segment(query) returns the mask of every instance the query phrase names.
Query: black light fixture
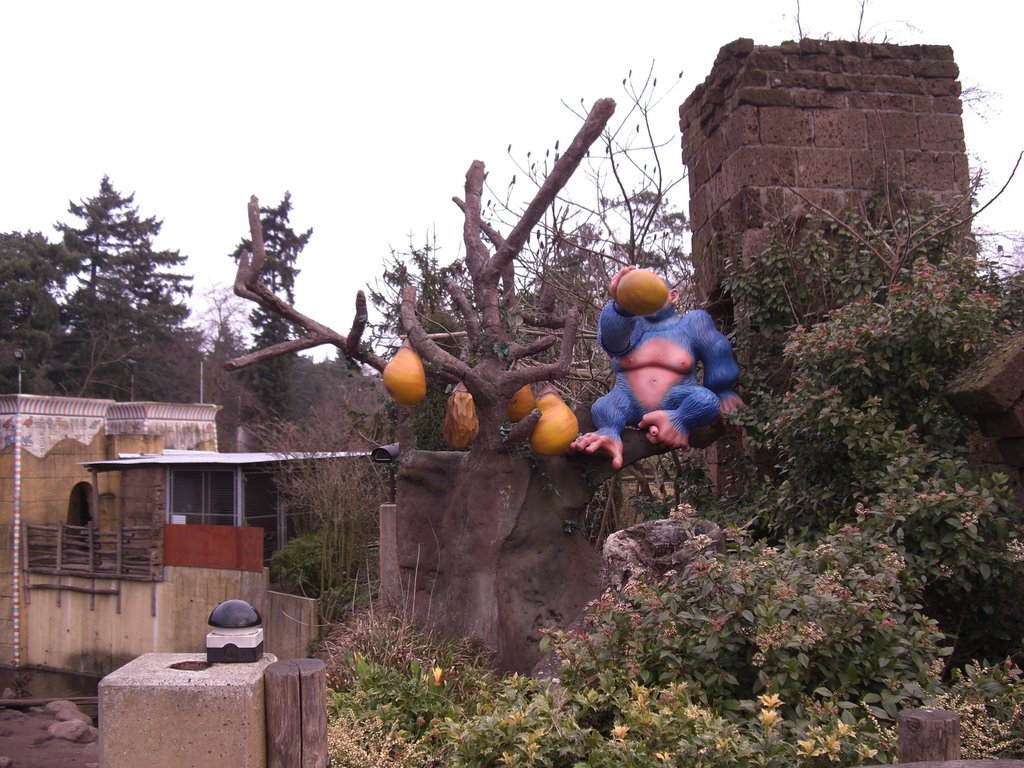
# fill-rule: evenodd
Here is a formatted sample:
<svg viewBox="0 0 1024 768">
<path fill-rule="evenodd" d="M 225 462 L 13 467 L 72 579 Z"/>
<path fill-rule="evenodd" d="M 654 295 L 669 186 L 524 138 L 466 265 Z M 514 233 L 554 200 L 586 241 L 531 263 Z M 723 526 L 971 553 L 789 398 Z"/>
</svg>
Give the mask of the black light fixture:
<svg viewBox="0 0 1024 768">
<path fill-rule="evenodd" d="M 20 396 L 22 392 L 22 365 L 25 359 L 25 353 L 21 347 L 14 347 L 12 354 L 17 368 L 17 394 Z"/>
<path fill-rule="evenodd" d="M 264 637 L 261 615 L 257 609 L 249 603 L 240 599 L 230 599 L 219 604 L 212 610 L 208 622 L 213 629 L 206 637 L 207 663 L 234 663 L 259 661 L 263 657 Z"/>
<path fill-rule="evenodd" d="M 378 447 L 371 451 L 371 461 L 375 463 L 387 464 L 390 472 L 389 493 L 389 503 L 395 503 L 396 497 L 396 463 L 398 462 L 400 454 L 400 446 L 398 442 Z"/>
<path fill-rule="evenodd" d="M 137 362 L 134 358 L 126 357 L 123 361 L 128 368 L 130 373 L 130 402 L 134 402 L 134 381 Z"/>
</svg>

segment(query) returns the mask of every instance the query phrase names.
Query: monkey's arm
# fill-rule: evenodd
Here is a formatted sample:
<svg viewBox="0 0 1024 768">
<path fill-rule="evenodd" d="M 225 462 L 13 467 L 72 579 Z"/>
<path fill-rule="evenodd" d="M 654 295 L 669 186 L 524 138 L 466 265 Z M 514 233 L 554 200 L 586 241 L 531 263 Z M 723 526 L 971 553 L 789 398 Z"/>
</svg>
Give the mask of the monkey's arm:
<svg viewBox="0 0 1024 768">
<path fill-rule="evenodd" d="M 616 302 L 612 301 L 605 305 L 600 317 L 598 327 L 598 342 L 609 356 L 615 358 L 627 353 L 633 345 L 632 338 L 638 317 L 628 313 L 619 307 Z"/>
<path fill-rule="evenodd" d="M 692 310 L 684 316 L 685 324 L 693 342 L 696 357 L 702 361 L 704 368 L 702 385 L 717 394 L 722 401 L 740 400 L 732 388 L 739 377 L 739 369 L 734 357 L 731 345 L 726 337 L 718 331 L 711 316 L 705 310 Z"/>
</svg>

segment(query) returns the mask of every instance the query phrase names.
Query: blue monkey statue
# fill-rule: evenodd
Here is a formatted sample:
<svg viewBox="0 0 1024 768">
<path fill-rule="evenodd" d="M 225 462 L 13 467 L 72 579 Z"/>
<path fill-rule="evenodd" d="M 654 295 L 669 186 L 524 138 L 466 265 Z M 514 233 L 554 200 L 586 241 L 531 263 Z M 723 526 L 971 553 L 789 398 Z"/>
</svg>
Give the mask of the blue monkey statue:
<svg viewBox="0 0 1024 768">
<path fill-rule="evenodd" d="M 627 312 L 616 301 L 617 286 L 622 277 L 637 267 L 628 265 L 612 279 L 608 289 L 612 299 L 604 308 L 599 321 L 598 341 L 611 359 L 616 378 L 612 390 L 594 402 L 591 411 L 596 430 L 577 437 L 569 450 L 590 453 L 603 452 L 609 454 L 614 468 L 621 468 L 623 459 L 622 431 L 630 425 L 645 431 L 649 442 L 669 449 L 689 447 L 689 430 L 712 424 L 722 413 L 728 413 L 742 406 L 742 401 L 732 389 L 740 373 L 729 342 L 716 328 L 710 315 L 705 310 L 691 310 L 680 316 L 674 309 L 680 294 L 672 288 L 663 307 L 653 315 L 639 316 Z M 697 362 L 703 367 L 702 383 L 697 380 Z"/>
</svg>

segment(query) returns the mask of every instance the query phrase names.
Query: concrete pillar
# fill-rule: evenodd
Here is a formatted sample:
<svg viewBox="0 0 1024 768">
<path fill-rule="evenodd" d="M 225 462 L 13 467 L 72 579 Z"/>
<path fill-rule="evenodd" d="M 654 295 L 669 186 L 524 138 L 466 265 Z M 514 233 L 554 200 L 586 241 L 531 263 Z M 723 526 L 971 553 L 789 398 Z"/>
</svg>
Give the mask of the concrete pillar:
<svg viewBox="0 0 1024 768">
<path fill-rule="evenodd" d="M 259 662 L 207 664 L 205 654 L 151 653 L 141 656 L 103 678 L 98 687 L 100 734 L 100 765 L 106 768 L 180 768 L 185 765 L 191 768 L 266 768 L 266 740 L 264 670 L 278 659 L 267 653 Z"/>
</svg>

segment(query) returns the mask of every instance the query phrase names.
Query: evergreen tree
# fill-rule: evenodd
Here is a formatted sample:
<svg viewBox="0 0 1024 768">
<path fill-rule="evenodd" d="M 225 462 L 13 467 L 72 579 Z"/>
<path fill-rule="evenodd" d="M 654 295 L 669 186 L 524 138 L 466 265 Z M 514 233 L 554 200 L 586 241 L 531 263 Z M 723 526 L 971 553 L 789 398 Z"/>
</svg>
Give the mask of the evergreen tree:
<svg viewBox="0 0 1024 768">
<path fill-rule="evenodd" d="M 64 307 L 63 321 L 67 329 L 61 348 L 61 365 L 51 372 L 57 390 L 80 396 L 144 399 L 169 399 L 170 385 L 180 377 L 182 364 L 179 356 L 168 357 L 167 351 L 186 341 L 188 309 L 183 300 L 191 293 L 191 278 L 177 271 L 187 259 L 177 251 L 157 250 L 154 245 L 163 223 L 153 217 L 143 218 L 134 204 L 134 194 L 124 196 L 115 190 L 108 177 L 103 176 L 97 196 L 69 205 L 69 213 L 81 221 L 79 226 L 57 223 L 63 242 L 74 261 L 74 288 Z"/>
<path fill-rule="evenodd" d="M 263 273 L 266 285 L 290 304 L 294 304 L 295 281 L 300 271 L 295 265 L 301 253 L 313 234 L 312 228 L 298 234 L 292 229 L 289 219 L 292 208 L 290 192 L 285 192 L 283 199 L 276 207 L 260 206 L 266 260 Z M 292 356 L 283 356 L 258 364 L 246 372 L 251 389 L 255 392 L 265 415 L 281 418 L 293 416 L 292 379 L 295 362 Z M 293 338 L 296 332 L 286 320 L 257 306 L 250 314 L 250 321 L 254 329 L 253 347 L 258 350 Z M 252 251 L 252 241 L 244 238 L 230 256 L 237 262 L 243 254 Z"/>
<path fill-rule="evenodd" d="M 22 355 L 22 392 L 45 395 L 49 390 L 45 374 L 50 365 L 53 346 L 61 335 L 59 298 L 64 292 L 71 260 L 62 245 L 49 243 L 40 233 L 0 233 L 0 353 L 4 362 L 0 372 L 0 391 L 11 392 L 17 388 L 14 350 L 20 350 Z"/>
</svg>

